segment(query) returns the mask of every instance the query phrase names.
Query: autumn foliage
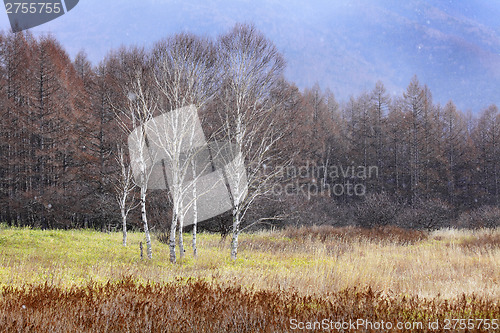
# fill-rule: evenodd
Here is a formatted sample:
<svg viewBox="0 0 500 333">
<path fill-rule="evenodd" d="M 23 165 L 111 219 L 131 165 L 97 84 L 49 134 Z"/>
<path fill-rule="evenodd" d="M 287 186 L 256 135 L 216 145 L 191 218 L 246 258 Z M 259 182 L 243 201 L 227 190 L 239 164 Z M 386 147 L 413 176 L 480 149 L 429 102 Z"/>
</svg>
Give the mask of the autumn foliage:
<svg viewBox="0 0 500 333">
<path fill-rule="evenodd" d="M 247 220 L 273 216 L 286 216 L 281 221 L 294 224 L 355 224 L 366 227 L 394 224 L 412 228 L 435 228 L 441 226 L 482 227 L 480 208 L 496 206 L 500 199 L 500 113 L 497 106 L 486 103 L 479 115 L 457 109 L 451 100 L 445 105 L 433 102 L 431 90 L 414 76 L 402 96 L 391 96 L 380 81 L 372 90 L 352 97 L 347 102 L 338 102 L 331 91 L 316 86 L 301 91 L 282 77 L 272 90 L 261 93 L 268 100 L 279 101 L 271 119 L 282 138 L 274 148 L 273 160 L 266 161 L 264 172 L 276 170 L 284 160 L 289 167 L 308 168 L 312 172 L 293 177 L 284 176 L 276 182 L 288 191 L 272 191 L 249 212 Z M 27 225 L 48 228 L 92 227 L 98 229 L 117 227 L 120 223 L 119 207 L 115 199 L 114 185 L 121 172 L 116 160 L 118 148 L 125 146 L 126 138 L 119 125 L 120 111 L 127 102 L 127 90 L 137 73 L 142 73 L 144 82 L 151 78 L 151 70 L 158 70 L 159 48 L 175 58 L 175 49 L 187 51 L 186 59 L 206 57 L 217 73 L 218 57 L 224 56 L 218 41 L 226 41 L 229 35 L 215 40 L 207 40 L 184 34 L 171 36 L 168 43 L 159 43 L 156 51 L 135 47 L 115 49 L 98 64 L 90 64 L 83 51 L 72 60 L 56 39 L 46 36 L 36 38 L 28 33 L 2 33 L 0 40 L 0 219 L 11 225 Z M 211 97 L 200 111 L 205 133 L 215 133 L 222 94 L 232 90 L 202 86 L 196 89 L 209 89 Z M 148 205 L 153 227 L 163 228 L 171 207 L 164 193 L 152 193 Z M 331 173 L 332 168 L 377 168 L 376 176 L 364 177 Z M 189 55 L 197 49 L 184 44 L 192 40 L 210 44 L 210 55 Z M 379 212 L 376 220 L 368 221 L 361 214 L 370 210 Z M 488 214 L 487 226 L 498 226 L 498 214 Z M 345 189 L 352 185 L 364 190 L 362 194 L 349 194 Z M 246 96 L 247 104 L 258 108 L 261 100 Z M 163 107 L 176 106 L 177 101 L 161 101 Z M 179 98 L 188 98 L 180 85 Z M 351 210 L 341 216 L 346 207 Z M 182 59 L 171 59 L 172 64 Z"/>
</svg>

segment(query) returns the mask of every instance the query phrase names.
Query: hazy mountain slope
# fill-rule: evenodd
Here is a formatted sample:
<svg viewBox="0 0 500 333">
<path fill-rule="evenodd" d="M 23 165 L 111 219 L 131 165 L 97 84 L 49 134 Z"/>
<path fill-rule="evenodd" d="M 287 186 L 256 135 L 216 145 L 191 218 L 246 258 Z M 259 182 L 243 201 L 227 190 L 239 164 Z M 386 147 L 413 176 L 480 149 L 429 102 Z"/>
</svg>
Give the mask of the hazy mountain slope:
<svg viewBox="0 0 500 333">
<path fill-rule="evenodd" d="M 285 55 L 288 61 L 287 76 L 301 87 L 311 86 L 318 81 L 323 88 L 329 87 L 341 99 L 373 87 L 377 80 L 382 80 L 392 93 L 401 93 L 406 87 L 412 75 L 417 74 L 422 82 L 429 85 L 436 101 L 443 103 L 452 98 L 462 109 L 470 108 L 477 111 L 491 103 L 500 104 L 500 6 L 492 1 L 420 1 L 372 0 L 342 1 L 296 1 L 261 0 L 247 1 L 223 0 L 164 1 L 158 0 L 135 1 L 127 0 L 117 2 L 90 0 L 82 0 L 73 11 L 59 19 L 33 30 L 34 32 L 52 31 L 72 55 L 84 48 L 95 63 L 102 59 L 108 50 L 123 44 L 149 45 L 164 36 L 180 31 L 187 31 L 214 36 L 228 30 L 237 22 L 252 22 L 272 40 Z M 0 22 L 2 27 L 8 28 L 6 15 Z"/>
</svg>

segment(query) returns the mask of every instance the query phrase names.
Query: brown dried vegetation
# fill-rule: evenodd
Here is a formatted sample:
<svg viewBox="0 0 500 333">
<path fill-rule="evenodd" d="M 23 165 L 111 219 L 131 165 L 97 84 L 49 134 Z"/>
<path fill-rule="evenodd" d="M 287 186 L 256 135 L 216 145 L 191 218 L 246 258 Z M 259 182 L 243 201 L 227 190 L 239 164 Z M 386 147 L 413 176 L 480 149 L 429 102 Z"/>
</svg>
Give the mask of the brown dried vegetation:
<svg viewBox="0 0 500 333">
<path fill-rule="evenodd" d="M 459 245 L 466 249 L 474 251 L 480 251 L 491 250 L 500 248 L 500 233 L 486 233 L 475 236 L 477 237 L 472 237 L 466 238 L 459 243 Z"/>
<path fill-rule="evenodd" d="M 241 236 L 241 258 L 231 262 L 227 257 L 228 240 L 221 242 L 219 235 L 203 233 L 199 235 L 201 252 L 195 260 L 187 253 L 185 260 L 176 265 L 167 264 L 167 246 L 157 243 L 158 253 L 152 260 L 139 260 L 137 244 L 143 239 L 142 233 L 129 233 L 130 246 L 122 247 L 120 233 L 99 233 L 91 230 L 71 231 L 47 231 L 27 229 L 2 229 L 0 236 L 0 332 L 293 332 L 290 320 L 294 319 L 300 322 L 366 320 L 374 322 L 423 322 L 423 332 L 431 321 L 457 318 L 472 319 L 499 319 L 499 230 L 484 229 L 478 230 L 441 229 L 432 232 L 407 230 L 387 227 L 382 229 L 336 228 L 323 226 L 247 233 Z"/>
<path fill-rule="evenodd" d="M 426 232 L 421 230 L 405 229 L 394 226 L 389 226 L 374 228 L 344 227 L 339 228 L 331 226 L 313 226 L 311 227 L 287 228 L 284 232 L 285 236 L 298 241 L 303 241 L 307 239 L 314 240 L 318 240 L 324 243 L 332 240 L 350 242 L 364 240 L 375 242 L 388 243 L 392 243 L 400 245 L 412 244 L 424 240 L 428 237 Z"/>
<path fill-rule="evenodd" d="M 424 329 L 416 332 L 424 332 L 430 321 L 438 319 L 442 322 L 445 318 L 474 318 L 492 319 L 500 317 L 500 305 L 491 300 L 472 296 L 449 300 L 399 296 L 395 297 L 370 289 L 360 290 L 352 288 L 318 297 L 301 295 L 295 292 L 279 290 L 275 291 L 246 290 L 236 286 L 225 286 L 200 280 L 179 280 L 164 284 L 137 284 L 129 276 L 117 283 L 100 284 L 90 283 L 86 286 L 64 289 L 47 285 L 27 286 L 20 288 L 5 287 L 1 292 L 0 307 L 0 328 L 2 332 L 231 332 L 286 332 L 291 330 L 290 319 L 295 319 L 300 322 L 328 319 L 335 321 L 361 318 L 372 321 L 399 322 L 424 322 Z"/>
</svg>

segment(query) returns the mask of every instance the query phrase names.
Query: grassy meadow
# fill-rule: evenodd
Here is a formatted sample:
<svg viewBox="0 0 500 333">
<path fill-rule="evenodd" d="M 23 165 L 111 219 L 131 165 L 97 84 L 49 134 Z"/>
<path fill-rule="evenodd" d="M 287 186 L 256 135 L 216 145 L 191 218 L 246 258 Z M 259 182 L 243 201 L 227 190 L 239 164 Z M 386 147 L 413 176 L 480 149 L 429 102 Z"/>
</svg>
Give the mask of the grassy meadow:
<svg viewBox="0 0 500 333">
<path fill-rule="evenodd" d="M 309 227 L 242 234 L 240 238 L 239 259 L 233 262 L 229 257 L 229 238 L 223 241 L 218 234 L 202 233 L 198 235 L 198 257 L 193 259 L 189 233 L 184 236 L 186 251 L 185 258 L 174 265 L 168 262 L 168 247 L 153 238 L 153 260 L 140 259 L 139 242 L 143 241 L 143 233 L 129 232 L 127 248 L 121 245 L 121 233 L 105 233 L 89 230 L 44 230 L 5 228 L 0 229 L 0 331 L 65 332 L 269 332 L 314 331 L 314 322 L 329 319 L 332 326 L 316 327 L 316 331 L 336 331 L 333 322 L 361 319 L 374 322 L 413 323 L 412 331 L 447 331 L 446 323 L 459 332 L 462 322 L 447 322 L 455 318 L 470 319 L 468 331 L 494 332 L 494 326 L 482 325 L 500 317 L 500 230 L 481 230 L 471 231 L 441 230 L 430 232 L 391 228 L 367 230 L 355 228 Z M 379 327 L 360 325 L 355 331 L 385 331 Z M 439 329 L 429 329 L 428 323 L 439 320 Z M 403 331 L 385 327 L 386 331 Z"/>
</svg>

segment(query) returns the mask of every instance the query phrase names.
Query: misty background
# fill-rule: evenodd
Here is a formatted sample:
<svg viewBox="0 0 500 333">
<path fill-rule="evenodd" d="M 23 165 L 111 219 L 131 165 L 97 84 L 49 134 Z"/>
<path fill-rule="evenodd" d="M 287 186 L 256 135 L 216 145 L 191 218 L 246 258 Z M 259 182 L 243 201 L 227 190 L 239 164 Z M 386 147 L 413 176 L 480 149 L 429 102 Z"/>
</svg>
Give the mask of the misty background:
<svg viewBox="0 0 500 333">
<path fill-rule="evenodd" d="M 95 66 L 112 50 L 122 45 L 137 45 L 149 47 L 162 38 L 177 32 L 186 31 L 214 37 L 228 30 L 237 22 L 252 23 L 276 44 L 287 60 L 286 76 L 300 88 L 312 87 L 316 82 L 324 89 L 329 88 L 341 102 L 365 90 L 370 90 L 378 80 L 382 81 L 391 95 L 401 94 L 414 74 L 433 91 L 434 101 L 443 105 L 451 98 L 460 110 L 477 112 L 494 103 L 500 105 L 500 5 L 494 1 L 454 1 L 442 0 L 430 1 L 412 0 L 408 1 L 382 0 L 329 1 L 323 0 L 304 1 L 242 0 L 210 0 L 177 1 L 173 0 L 115 1 L 82 0 L 72 11 L 53 21 L 30 30 L 34 35 L 53 34 L 73 58 L 83 48 Z M 7 32 L 10 28 L 5 9 L 0 13 L 0 28 Z"/>
</svg>

